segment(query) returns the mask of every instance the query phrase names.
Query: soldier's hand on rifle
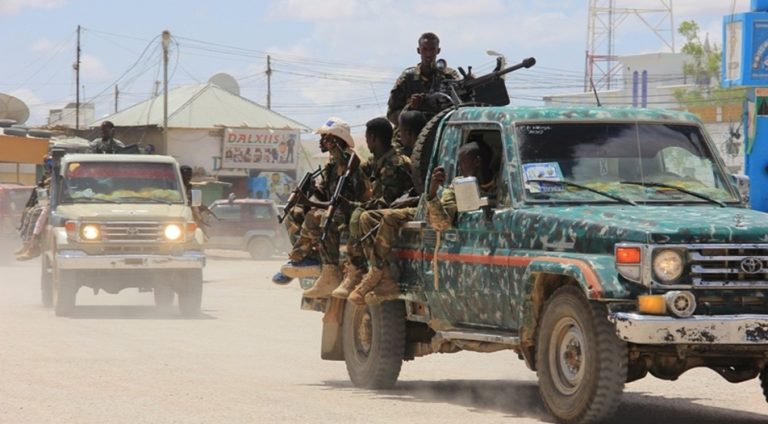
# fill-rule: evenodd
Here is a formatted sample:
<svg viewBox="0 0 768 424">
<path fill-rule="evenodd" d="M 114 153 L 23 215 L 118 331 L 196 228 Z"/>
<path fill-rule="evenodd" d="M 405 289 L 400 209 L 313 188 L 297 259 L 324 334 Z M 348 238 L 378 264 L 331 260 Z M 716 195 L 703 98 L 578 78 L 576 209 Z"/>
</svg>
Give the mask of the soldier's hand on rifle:
<svg viewBox="0 0 768 424">
<path fill-rule="evenodd" d="M 443 166 L 438 166 L 432 172 L 428 198 L 429 200 L 434 199 L 437 193 L 438 188 L 442 186 L 445 182 L 446 178 L 445 170 Z"/>
</svg>

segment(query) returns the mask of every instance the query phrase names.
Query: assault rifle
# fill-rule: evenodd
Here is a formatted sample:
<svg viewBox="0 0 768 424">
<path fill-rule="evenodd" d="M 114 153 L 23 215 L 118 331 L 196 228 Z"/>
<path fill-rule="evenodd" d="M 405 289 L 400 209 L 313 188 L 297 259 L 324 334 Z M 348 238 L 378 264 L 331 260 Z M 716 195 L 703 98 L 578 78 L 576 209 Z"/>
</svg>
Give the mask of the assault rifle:
<svg viewBox="0 0 768 424">
<path fill-rule="evenodd" d="M 296 206 L 303 194 L 303 197 L 310 198 L 314 189 L 313 184 L 314 179 L 321 173 L 321 169 L 318 165 L 318 169 L 312 172 L 307 172 L 299 183 L 289 196 L 281 216 L 278 216 L 279 223 L 282 223 L 292 208 Z"/>
<path fill-rule="evenodd" d="M 428 94 L 424 100 L 426 109 L 438 112 L 446 108 L 466 103 L 477 103 L 495 106 L 503 106 L 509 104 L 509 98 L 503 76 L 509 73 L 522 68 L 529 68 L 535 65 L 536 61 L 533 57 L 527 58 L 519 63 L 509 67 L 504 67 L 505 61 L 504 57 L 497 57 L 497 63 L 495 68 L 491 73 L 477 77 L 471 76 L 471 65 L 466 73 L 460 66 L 458 70 L 464 78 L 457 80 L 442 79 L 440 89 Z M 446 67 L 446 62 L 441 59 L 437 61 L 438 69 Z"/>
<path fill-rule="evenodd" d="M 347 163 L 344 173 L 339 179 L 335 188 L 335 190 L 329 202 L 328 210 L 325 223 L 322 234 L 320 238 L 320 244 L 322 247 L 329 230 L 333 224 L 333 219 L 342 198 L 342 194 L 347 184 L 352 172 L 360 166 L 360 158 L 353 152 L 352 152 Z"/>
</svg>

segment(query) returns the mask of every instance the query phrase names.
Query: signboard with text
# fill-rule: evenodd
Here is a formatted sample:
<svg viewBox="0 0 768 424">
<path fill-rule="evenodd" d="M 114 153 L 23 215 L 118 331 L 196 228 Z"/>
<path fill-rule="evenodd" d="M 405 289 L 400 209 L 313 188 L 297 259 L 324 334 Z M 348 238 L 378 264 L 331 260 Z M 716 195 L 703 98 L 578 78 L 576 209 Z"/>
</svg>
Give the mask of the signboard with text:
<svg viewBox="0 0 768 424">
<path fill-rule="evenodd" d="M 722 62 L 722 83 L 723 87 L 744 86 L 768 86 L 768 12 L 751 12 L 725 16 L 723 22 L 723 42 L 724 48 Z"/>
<path fill-rule="evenodd" d="M 299 130 L 282 129 L 226 128 L 223 135 L 222 146 L 222 168 L 232 168 L 270 170 L 296 170 L 298 165 Z"/>
</svg>

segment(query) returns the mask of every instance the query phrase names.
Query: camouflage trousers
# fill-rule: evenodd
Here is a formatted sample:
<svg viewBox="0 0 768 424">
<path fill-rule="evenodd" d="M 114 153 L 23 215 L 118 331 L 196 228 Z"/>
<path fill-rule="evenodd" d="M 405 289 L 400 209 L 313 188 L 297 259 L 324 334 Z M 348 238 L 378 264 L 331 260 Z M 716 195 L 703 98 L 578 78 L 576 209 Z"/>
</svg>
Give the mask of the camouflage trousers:
<svg viewBox="0 0 768 424">
<path fill-rule="evenodd" d="M 291 210 L 283 212 L 286 214 L 283 222 L 287 231 L 291 245 L 294 245 L 299 238 L 301 228 L 304 221 L 305 211 L 303 206 L 294 206 Z"/>
<path fill-rule="evenodd" d="M 368 212 L 361 208 L 357 208 L 351 212 L 348 228 L 347 251 L 348 261 L 357 267 L 362 269 L 366 267 L 365 260 L 365 252 L 359 241 L 364 233 L 362 232 L 360 219 L 363 213 Z"/>
<path fill-rule="evenodd" d="M 366 234 L 374 229 L 377 224 L 381 224 L 375 232 L 375 236 L 370 237 L 363 245 L 366 257 L 370 266 L 382 269 L 388 265 L 392 247 L 397 240 L 399 230 L 403 223 L 412 220 L 417 208 L 385 209 L 366 211 L 361 214 L 360 223 L 362 234 Z"/>
<path fill-rule="evenodd" d="M 320 241 L 327 212 L 321 209 L 312 208 L 304 215 L 304 219 L 300 228 L 298 240 L 293 244 L 293 248 L 289 254 L 290 261 L 300 261 L 306 258 L 315 258 L 319 255 L 324 264 L 329 264 L 338 265 L 340 258 L 340 234 L 339 227 L 344 224 L 345 218 L 344 213 L 336 213 L 334 217 L 334 223 L 330 226 L 324 242 L 320 246 Z"/>
</svg>

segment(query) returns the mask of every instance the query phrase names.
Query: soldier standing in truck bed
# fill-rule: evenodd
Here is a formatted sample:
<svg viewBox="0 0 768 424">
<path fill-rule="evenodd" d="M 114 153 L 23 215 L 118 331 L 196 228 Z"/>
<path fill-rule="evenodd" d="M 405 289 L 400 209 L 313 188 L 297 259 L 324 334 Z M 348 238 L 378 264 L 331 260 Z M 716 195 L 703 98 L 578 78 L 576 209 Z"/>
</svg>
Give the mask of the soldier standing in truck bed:
<svg viewBox="0 0 768 424">
<path fill-rule="evenodd" d="M 459 74 L 453 69 L 446 67 L 441 70 L 436 66 L 436 57 L 440 53 L 439 38 L 434 33 L 428 32 L 419 36 L 417 51 L 421 59 L 420 63 L 413 67 L 406 68 L 400 75 L 390 93 L 388 104 L 387 117 L 392 124 L 397 126 L 400 113 L 407 106 L 413 110 L 422 110 L 422 101 L 425 94 L 438 91 L 443 80 L 460 80 Z M 439 111 L 429 111 L 435 113 Z"/>
</svg>

